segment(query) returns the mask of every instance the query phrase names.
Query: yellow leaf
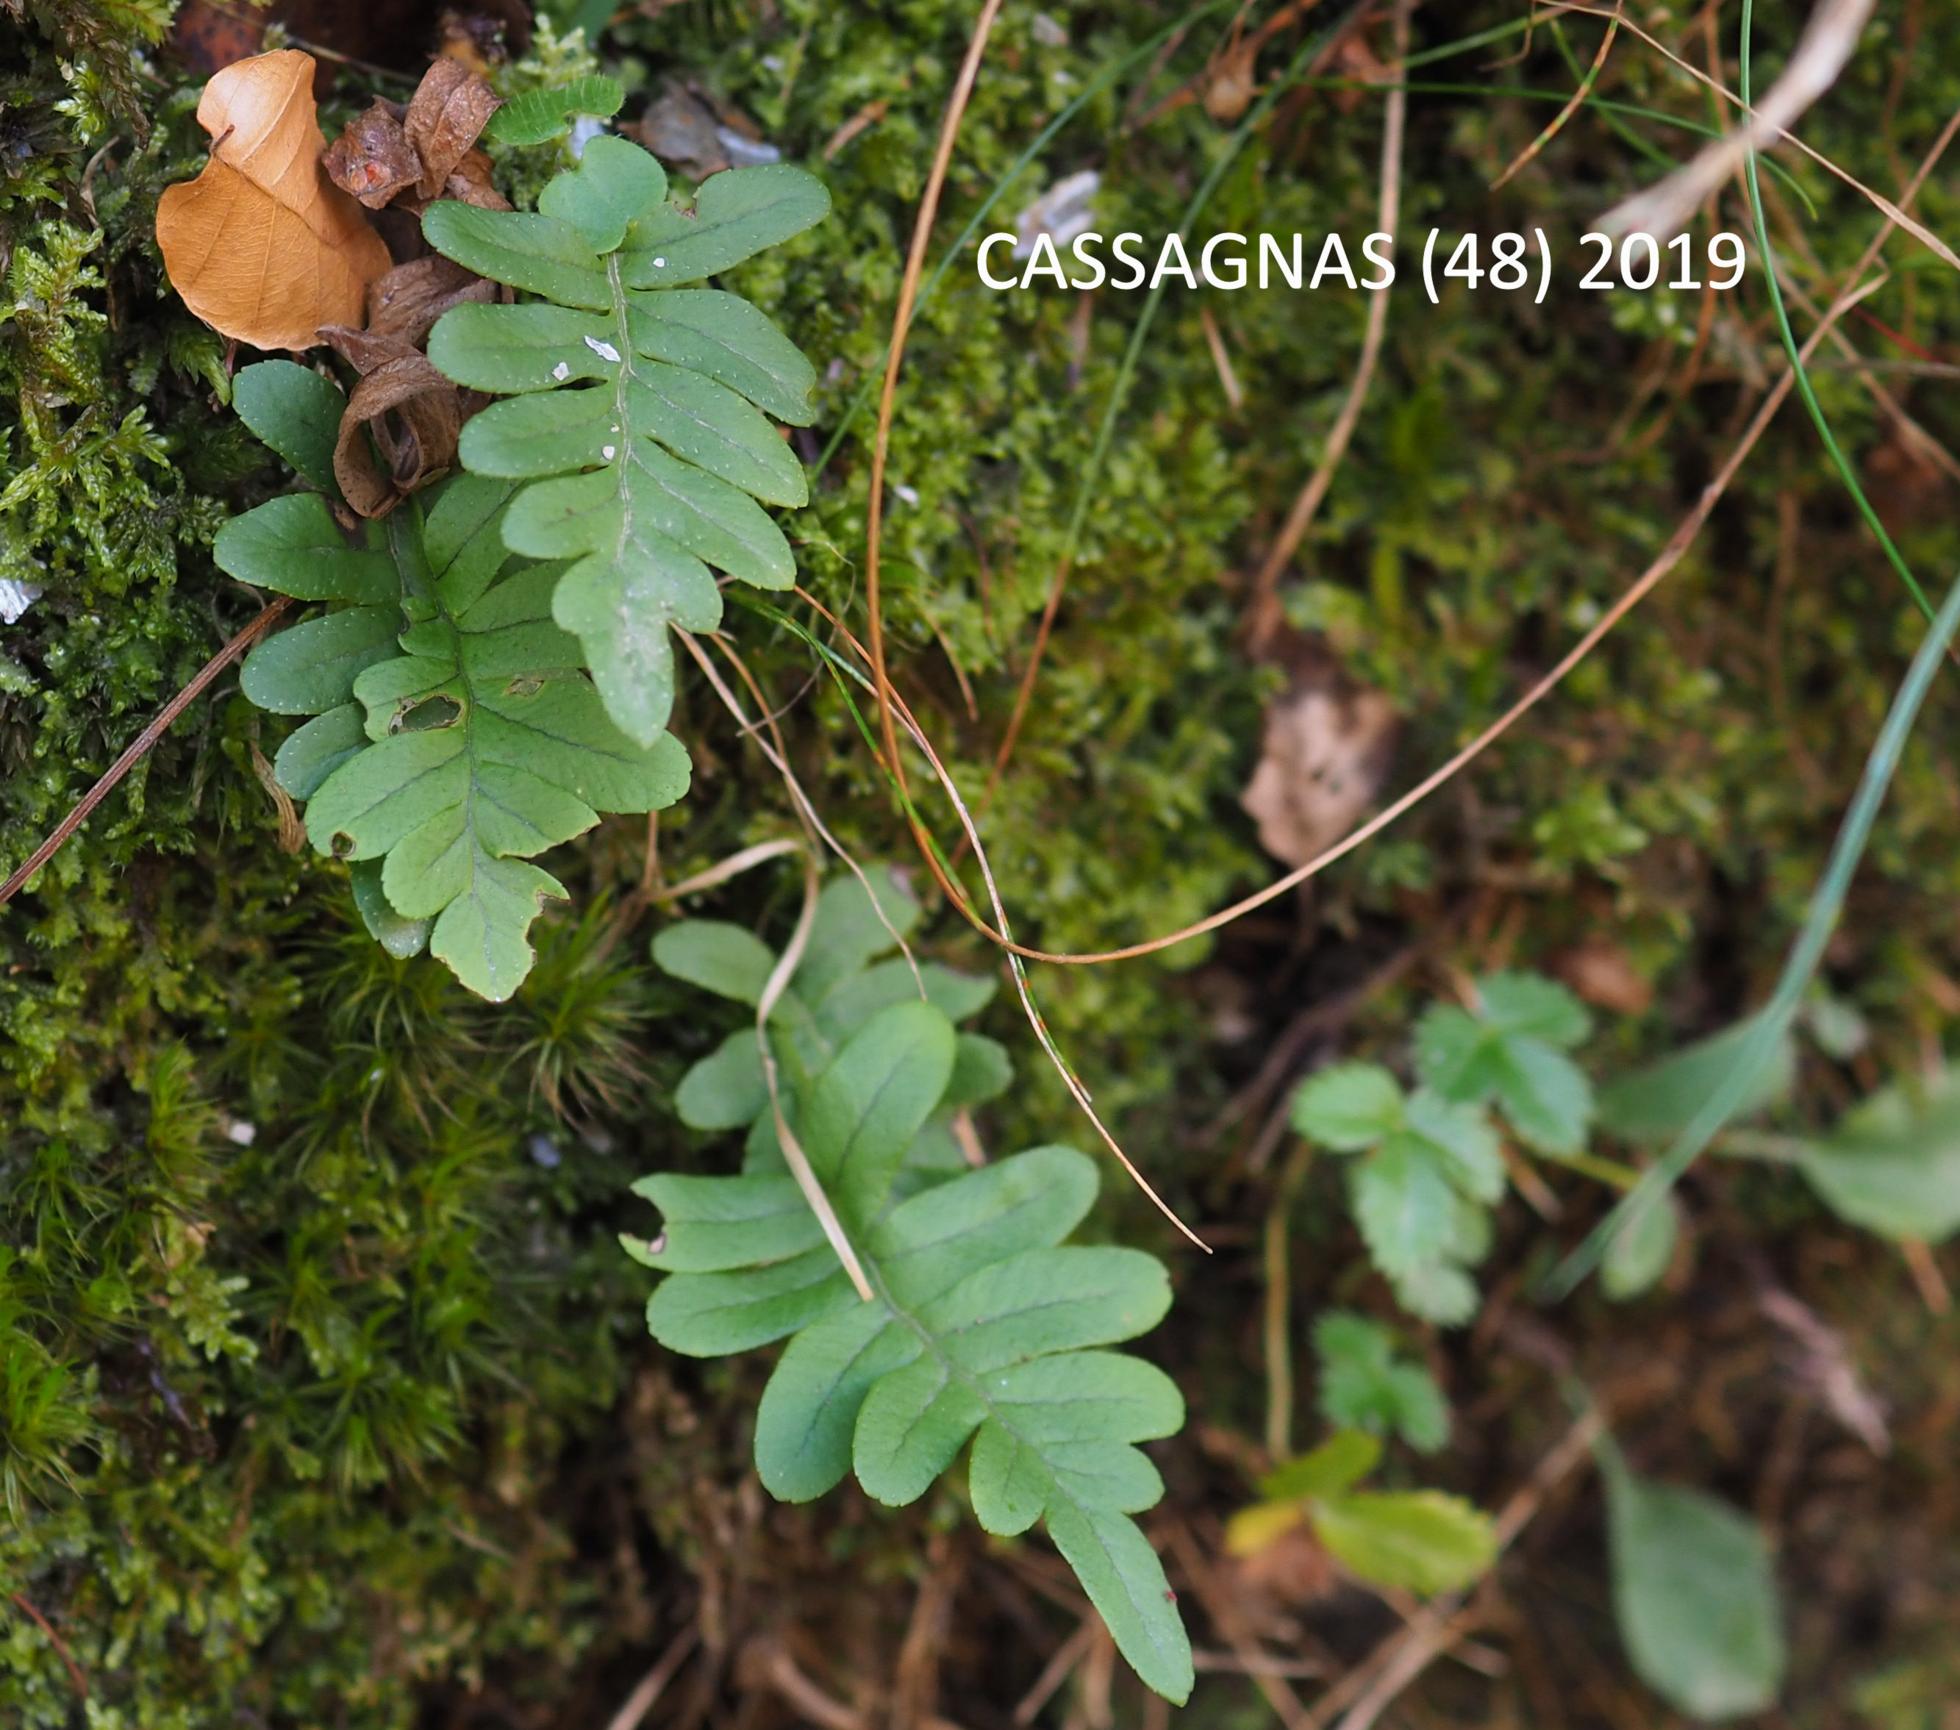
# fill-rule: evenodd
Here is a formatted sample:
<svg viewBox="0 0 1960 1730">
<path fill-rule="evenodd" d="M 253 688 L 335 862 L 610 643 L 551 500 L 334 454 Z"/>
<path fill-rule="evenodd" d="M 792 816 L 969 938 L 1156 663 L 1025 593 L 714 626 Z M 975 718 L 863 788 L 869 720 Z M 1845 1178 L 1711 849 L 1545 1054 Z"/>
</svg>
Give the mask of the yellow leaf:
<svg viewBox="0 0 1960 1730">
<path fill-rule="evenodd" d="M 167 188 L 158 205 L 157 236 L 171 282 L 193 313 L 225 335 L 264 349 L 306 349 L 322 324 L 363 324 L 367 285 L 390 269 L 390 253 L 355 201 L 329 181 L 320 162 L 325 146 L 312 93 L 314 60 L 302 51 L 284 50 L 233 63 L 208 80 L 196 116 L 214 141 L 210 160 L 197 180 Z"/>
<path fill-rule="evenodd" d="M 1228 1520 L 1225 1535 L 1225 1547 L 1228 1554 L 1238 1557 L 1255 1556 L 1302 1523 L 1303 1511 L 1300 1503 L 1292 1500 L 1259 1503 L 1237 1510 Z"/>
</svg>

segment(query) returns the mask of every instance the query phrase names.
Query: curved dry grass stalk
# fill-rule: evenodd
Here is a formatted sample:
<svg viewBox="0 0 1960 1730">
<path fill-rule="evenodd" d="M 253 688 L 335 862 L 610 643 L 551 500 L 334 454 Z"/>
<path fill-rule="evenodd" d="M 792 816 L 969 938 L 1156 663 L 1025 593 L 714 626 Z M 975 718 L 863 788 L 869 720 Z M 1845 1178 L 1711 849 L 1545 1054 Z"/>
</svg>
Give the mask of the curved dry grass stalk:
<svg viewBox="0 0 1960 1730">
<path fill-rule="evenodd" d="M 1616 40 L 1621 21 L 1620 12 L 1624 0 L 1616 0 L 1614 11 L 1595 56 L 1570 99 L 1541 131 L 1490 184 L 1491 191 L 1500 189 L 1541 154 L 1584 105 L 1598 80 Z"/>
</svg>

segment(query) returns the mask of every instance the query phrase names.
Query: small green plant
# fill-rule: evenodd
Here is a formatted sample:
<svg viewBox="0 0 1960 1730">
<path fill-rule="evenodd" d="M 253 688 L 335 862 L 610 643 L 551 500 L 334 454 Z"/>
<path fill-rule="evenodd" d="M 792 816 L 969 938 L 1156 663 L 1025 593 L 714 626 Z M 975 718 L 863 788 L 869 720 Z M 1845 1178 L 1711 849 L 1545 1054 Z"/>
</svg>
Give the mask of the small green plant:
<svg viewBox="0 0 1960 1730">
<path fill-rule="evenodd" d="M 1370 1584 L 1430 1594 L 1460 1589 L 1487 1571 L 1497 1554 L 1496 1536 L 1490 1518 L 1465 1500 L 1434 1490 L 1399 1492 L 1371 1491 L 1355 1488 L 1380 1464 L 1382 1442 L 1357 1430 L 1342 1430 L 1306 1455 L 1290 1460 L 1259 1481 L 1260 1501 L 1234 1514 L 1227 1528 L 1227 1548 L 1235 1555 L 1254 1555 L 1296 1529 L 1307 1528 L 1351 1575 Z"/>
<path fill-rule="evenodd" d="M 917 915 L 894 884 L 875 906 L 864 885 L 845 878 L 825 890 L 803 959 L 768 1031 L 781 1066 L 783 1115 L 829 1200 L 873 1291 L 860 1299 L 780 1151 L 760 1067 L 737 1054 L 751 1027 L 696 1066 L 682 1086 L 683 1109 L 695 1124 L 751 1128 L 739 1177 L 650 1176 L 635 1188 L 662 1211 L 658 1235 L 622 1239 L 630 1255 L 666 1275 L 648 1302 L 649 1330 L 669 1349 L 695 1356 L 724 1356 L 788 1338 L 758 1410 L 754 1458 L 765 1488 L 786 1501 L 811 1501 L 852 1473 L 872 1497 L 895 1506 L 918 1500 L 971 1442 L 965 1489 L 982 1527 L 1004 1537 L 1043 1523 L 1140 1678 L 1170 1699 L 1184 1701 L 1193 1681 L 1189 1646 L 1160 1564 L 1132 1517 L 1161 1499 L 1162 1479 L 1136 1444 L 1175 1432 L 1184 1403 L 1170 1379 L 1143 1361 L 1103 1349 L 1154 1327 L 1171 1297 L 1163 1265 L 1136 1250 L 1065 1243 L 1097 1193 L 1095 1163 L 1068 1147 L 1042 1147 L 970 1168 L 942 1132 L 947 1113 L 1005 1078 L 992 1050 L 952 1024 L 984 1000 L 984 984 L 901 960 L 876 962 Z M 695 920 L 664 931 L 654 949 L 665 969 L 744 1003 L 757 1003 L 776 959 L 748 932 Z"/>
<path fill-rule="evenodd" d="M 836 1054 L 843 1039 L 879 1010 L 923 996 L 952 1022 L 964 1021 L 984 1009 L 996 992 L 993 981 L 890 954 L 917 928 L 919 904 L 898 876 L 878 870 L 863 877 L 837 876 L 822 887 L 803 956 L 770 1017 L 771 1052 L 792 1092 L 803 1089 Z M 750 1162 L 774 1162 L 780 1158 L 753 1024 L 738 1029 L 684 1074 L 673 1099 L 683 1123 L 702 1131 L 748 1130 Z M 779 958 L 749 930 L 716 920 L 683 920 L 664 929 L 653 941 L 652 957 L 665 973 L 732 1001 L 755 1007 Z M 964 1163 L 950 1128 L 953 1112 L 982 1103 L 1005 1089 L 1012 1073 L 1005 1048 L 986 1036 L 962 1030 L 956 1034 L 953 1072 L 938 1108 L 913 1145 L 911 1163 L 952 1171 Z"/>
<path fill-rule="evenodd" d="M 431 334 L 431 356 L 455 383 L 507 396 L 467 424 L 460 453 L 467 470 L 350 540 L 334 517 L 333 449 L 344 401 L 329 381 L 288 362 L 268 362 L 241 373 L 235 403 L 245 423 L 320 491 L 278 497 L 225 525 L 214 546 L 218 565 L 242 581 L 335 608 L 257 647 L 243 670 L 246 695 L 272 712 L 313 717 L 281 746 L 274 769 L 283 791 L 305 804 L 314 846 L 354 863 L 357 900 L 371 931 L 397 955 L 427 947 L 480 996 L 509 998 L 532 964 L 528 930 L 544 901 L 566 892 L 532 857 L 590 828 L 601 813 L 659 810 L 685 793 L 688 759 L 664 729 L 674 694 L 669 627 L 713 629 L 722 606 L 710 565 L 772 588 L 793 584 L 795 564 L 781 532 L 754 501 L 802 504 L 804 472 L 762 413 L 807 422 L 813 374 L 806 359 L 753 305 L 721 290 L 685 288 L 807 227 L 828 209 L 822 185 L 795 168 L 752 169 L 719 177 L 688 211 L 668 201 L 661 167 L 638 145 L 603 137 L 544 188 L 536 214 L 437 203 L 424 216 L 426 238 L 464 266 L 551 303 L 459 308 Z M 505 123 L 521 139 L 618 94 L 590 81 Z"/>
<path fill-rule="evenodd" d="M 1488 1208 L 1503 1195 L 1507 1180 L 1495 1130 L 1481 1106 L 1451 1102 L 1429 1086 L 1410 1093 L 1382 1066 L 1356 1063 L 1333 1066 L 1310 1078 L 1294 1100 L 1293 1125 L 1310 1140 L 1336 1153 L 1359 1155 L 1348 1168 L 1350 1206 L 1372 1259 L 1410 1312 L 1453 1326 L 1469 1319 L 1477 1303 L 1475 1286 L 1466 1270 L 1480 1260 L 1489 1244 Z"/>
<path fill-rule="evenodd" d="M 1397 1355 L 1395 1337 L 1388 1328 L 1367 1318 L 1338 1310 L 1319 1317 L 1314 1328 L 1314 1343 L 1321 1365 L 1319 1403 L 1322 1414 L 1332 1426 L 1380 1435 L 1394 1434 L 1418 1452 L 1431 1453 L 1443 1447 L 1449 1435 L 1449 1407 L 1434 1377 L 1421 1363 Z"/>
</svg>

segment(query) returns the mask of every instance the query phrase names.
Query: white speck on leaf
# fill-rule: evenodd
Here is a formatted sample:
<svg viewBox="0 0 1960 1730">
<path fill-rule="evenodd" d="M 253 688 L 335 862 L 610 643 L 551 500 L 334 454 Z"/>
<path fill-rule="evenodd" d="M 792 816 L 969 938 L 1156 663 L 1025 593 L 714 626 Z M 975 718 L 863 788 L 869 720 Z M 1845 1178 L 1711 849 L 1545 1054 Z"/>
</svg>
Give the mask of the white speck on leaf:
<svg viewBox="0 0 1960 1730">
<path fill-rule="evenodd" d="M 616 447 L 612 444 L 604 444 L 602 448 L 602 456 L 604 460 L 609 462 L 613 460 L 616 454 Z"/>
<path fill-rule="evenodd" d="M 666 264 L 665 256 L 657 256 L 653 261 L 654 268 L 664 268 Z"/>
<path fill-rule="evenodd" d="M 561 361 L 555 365 L 551 372 L 555 380 L 562 381 L 569 377 L 570 369 L 566 362 Z"/>
<path fill-rule="evenodd" d="M 605 360 L 617 365 L 621 358 L 618 350 L 608 342 L 586 335 L 583 340 L 588 348 Z"/>
</svg>

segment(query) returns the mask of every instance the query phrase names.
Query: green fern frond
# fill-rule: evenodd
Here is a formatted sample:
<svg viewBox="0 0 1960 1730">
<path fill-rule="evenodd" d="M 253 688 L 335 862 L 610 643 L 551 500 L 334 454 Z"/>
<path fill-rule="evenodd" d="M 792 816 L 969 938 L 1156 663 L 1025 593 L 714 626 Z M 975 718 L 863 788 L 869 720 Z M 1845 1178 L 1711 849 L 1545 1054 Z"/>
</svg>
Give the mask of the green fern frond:
<svg viewBox="0 0 1960 1730">
<path fill-rule="evenodd" d="M 511 560 L 501 534 L 510 488 L 497 481 L 459 475 L 348 541 L 320 494 L 287 494 L 225 525 L 213 549 L 221 569 L 273 591 L 340 605 L 257 646 L 241 676 L 246 695 L 265 709 L 314 717 L 287 739 L 273 765 L 281 787 L 306 805 L 307 831 L 317 849 L 356 864 L 356 898 L 376 937 L 398 955 L 429 947 L 472 991 L 497 1001 L 509 997 L 532 965 L 528 931 L 544 902 L 567 893 L 532 857 L 592 827 L 601 811 L 646 811 L 670 805 L 687 789 L 688 758 L 664 733 L 645 746 L 627 739 L 609 721 L 581 669 L 577 643 L 549 621 L 558 568 Z M 270 378 L 241 375 L 240 414 L 302 473 L 321 475 L 340 398 L 323 380 L 303 385 L 289 362 Z"/>
<path fill-rule="evenodd" d="M 890 953 L 915 929 L 920 916 L 919 903 L 896 873 L 875 870 L 864 878 L 840 874 L 823 886 L 802 958 L 770 1016 L 771 1051 L 790 1090 L 805 1087 L 835 1056 L 845 1039 L 878 1010 L 923 997 L 954 1023 L 963 1022 L 983 1010 L 994 996 L 995 982 L 927 961 L 917 965 Z M 775 1165 L 780 1159 L 753 1022 L 747 1021 L 685 1073 L 674 1095 L 675 1110 L 688 1127 L 705 1131 L 748 1130 L 750 1165 Z M 711 920 L 684 920 L 666 928 L 652 941 L 652 959 L 665 973 L 753 1008 L 778 957 L 743 927 Z M 956 1033 L 952 1076 L 939 1108 L 908 1152 L 907 1171 L 956 1171 L 964 1162 L 949 1125 L 953 1112 L 980 1104 L 1005 1090 L 1012 1074 L 1005 1049 L 987 1036 L 963 1030 Z"/>
<path fill-rule="evenodd" d="M 874 1289 L 870 1302 L 858 1299 L 791 1174 L 760 1163 L 739 1177 L 654 1176 L 635 1186 L 663 1212 L 663 1233 L 650 1243 L 624 1238 L 629 1253 L 667 1275 L 648 1302 L 649 1329 L 669 1349 L 695 1356 L 721 1356 L 789 1338 L 758 1410 L 755 1457 L 764 1485 L 785 1501 L 813 1500 L 852 1472 L 870 1495 L 893 1506 L 916 1501 L 971 1443 L 966 1487 L 982 1527 L 1004 1537 L 1043 1523 L 1139 1676 L 1163 1695 L 1182 1702 L 1192 1685 L 1191 1651 L 1160 1564 L 1132 1517 L 1161 1498 L 1163 1482 L 1136 1443 L 1172 1434 L 1182 1422 L 1183 1400 L 1162 1371 L 1106 1348 L 1154 1327 L 1171 1296 L 1163 1265 L 1136 1250 L 1064 1244 L 1097 1192 L 1095 1163 L 1072 1149 L 1044 1146 L 947 1178 L 895 1202 L 897 1180 L 954 1076 L 956 1034 L 946 1014 L 915 996 L 864 1018 L 826 1066 L 787 1102 L 796 1133 Z"/>
<path fill-rule="evenodd" d="M 803 470 L 765 417 L 807 425 L 815 373 L 796 347 L 750 303 L 720 290 L 687 287 L 813 225 L 829 208 L 822 184 L 796 168 L 774 166 L 731 171 L 710 179 L 689 211 L 666 199 L 665 175 L 650 153 L 622 139 L 600 138 L 545 188 L 535 214 L 438 203 L 424 215 L 424 235 L 438 251 L 475 272 L 542 299 L 525 305 L 456 307 L 431 333 L 430 358 L 455 383 L 504 397 L 465 426 L 460 457 L 471 472 L 522 482 L 504 525 L 505 544 L 523 556 L 571 561 L 552 597 L 555 621 L 581 639 L 594 681 L 615 724 L 641 745 L 657 740 L 672 708 L 674 677 L 668 627 L 712 630 L 722 615 L 712 567 L 767 589 L 792 586 L 796 568 L 786 540 L 758 503 L 800 505 L 808 496 Z"/>
</svg>

